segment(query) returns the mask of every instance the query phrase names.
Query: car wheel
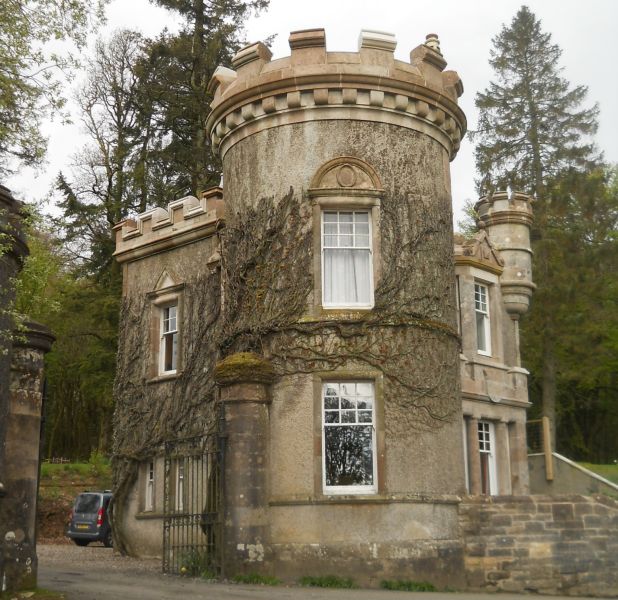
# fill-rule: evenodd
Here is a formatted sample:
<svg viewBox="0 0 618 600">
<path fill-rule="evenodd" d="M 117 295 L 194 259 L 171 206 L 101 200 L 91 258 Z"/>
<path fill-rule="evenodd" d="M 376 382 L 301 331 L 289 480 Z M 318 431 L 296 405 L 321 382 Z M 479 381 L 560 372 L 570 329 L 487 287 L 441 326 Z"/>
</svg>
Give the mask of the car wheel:
<svg viewBox="0 0 618 600">
<path fill-rule="evenodd" d="M 109 529 L 103 541 L 103 543 L 105 547 L 113 547 L 113 538 L 111 529 Z"/>
<path fill-rule="evenodd" d="M 73 542 L 77 545 L 83 547 L 88 545 L 89 544 L 89 540 L 79 539 L 73 539 Z"/>
</svg>

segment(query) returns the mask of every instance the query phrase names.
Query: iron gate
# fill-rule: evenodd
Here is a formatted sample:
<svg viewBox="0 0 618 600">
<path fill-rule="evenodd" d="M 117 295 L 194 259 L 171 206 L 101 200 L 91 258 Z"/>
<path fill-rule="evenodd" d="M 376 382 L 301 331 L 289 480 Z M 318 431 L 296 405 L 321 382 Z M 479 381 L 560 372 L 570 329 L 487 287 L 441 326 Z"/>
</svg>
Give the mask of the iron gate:
<svg viewBox="0 0 618 600">
<path fill-rule="evenodd" d="M 164 479 L 163 558 L 163 572 L 191 576 L 213 577 L 219 574 L 221 562 L 221 508 L 222 439 L 218 433 L 211 433 L 206 435 L 168 441 L 165 446 Z"/>
</svg>

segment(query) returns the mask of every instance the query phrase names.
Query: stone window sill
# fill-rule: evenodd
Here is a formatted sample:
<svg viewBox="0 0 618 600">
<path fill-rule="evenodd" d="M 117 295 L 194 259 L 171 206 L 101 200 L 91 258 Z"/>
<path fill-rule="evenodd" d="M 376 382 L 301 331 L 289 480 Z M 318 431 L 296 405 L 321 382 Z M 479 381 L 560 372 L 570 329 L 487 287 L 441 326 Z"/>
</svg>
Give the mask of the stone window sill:
<svg viewBox="0 0 618 600">
<path fill-rule="evenodd" d="M 287 496 L 273 497 L 269 502 L 269 506 L 313 505 L 354 504 L 394 504 L 398 503 L 415 504 L 459 504 L 461 501 L 461 497 L 456 495 L 437 494 L 433 495 L 409 494 L 380 494 L 362 495 L 334 495 L 330 496 L 322 495 L 313 497 Z"/>
<path fill-rule="evenodd" d="M 147 384 L 152 384 L 174 380 L 178 378 L 182 375 L 182 371 L 176 371 L 178 372 L 167 374 L 161 374 L 147 380 Z"/>
</svg>

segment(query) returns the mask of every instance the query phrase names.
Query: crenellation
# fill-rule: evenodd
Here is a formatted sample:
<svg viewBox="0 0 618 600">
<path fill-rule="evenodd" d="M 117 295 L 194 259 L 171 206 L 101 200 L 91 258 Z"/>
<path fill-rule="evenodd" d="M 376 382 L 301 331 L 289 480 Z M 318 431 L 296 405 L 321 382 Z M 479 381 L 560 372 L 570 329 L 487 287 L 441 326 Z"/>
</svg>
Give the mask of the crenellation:
<svg viewBox="0 0 618 600">
<path fill-rule="evenodd" d="M 392 33 L 374 30 L 361 30 L 358 41 L 358 51 L 360 52 L 365 49 L 377 50 L 392 54 L 396 48 L 397 44 L 396 38 Z"/>
<path fill-rule="evenodd" d="M 395 37 L 387 32 L 361 30 L 358 52 L 327 52 L 324 29 L 294 31 L 289 37 L 291 56 L 272 61 L 270 51 L 261 43 L 253 44 L 240 50 L 232 61 L 236 71 L 217 68 L 208 88 L 214 95 L 207 126 L 213 146 L 222 156 L 237 142 L 262 130 L 308 120 L 352 120 L 371 121 L 376 119 L 430 135 L 445 147 L 451 159 L 455 157 L 466 128 L 465 116 L 457 105 L 457 99 L 463 90 L 459 77 L 454 71 L 442 72 L 447 63 L 435 47 L 437 36 L 432 36 L 430 45 L 422 44 L 412 51 L 410 64 L 394 59 Z M 303 116 L 304 111 L 311 111 L 310 115 Z"/>
<path fill-rule="evenodd" d="M 171 241 L 176 245 L 182 243 L 183 237 L 194 235 L 208 226 L 213 226 L 224 217 L 224 206 L 222 188 L 216 187 L 203 192 L 200 198 L 189 196 L 171 201 L 166 208 L 155 207 L 138 215 L 133 219 L 126 219 L 114 227 L 116 234 L 116 250 L 114 255 L 120 263 L 130 258 L 138 248 L 143 252 L 145 248 L 162 242 Z"/>
<path fill-rule="evenodd" d="M 270 49 L 261 42 L 259 42 L 246 46 L 238 51 L 232 59 L 232 65 L 236 71 L 243 69 L 242 74 L 246 76 L 247 74 L 257 72 L 262 68 L 264 64 L 270 62 L 272 55 Z M 251 70 L 245 70 L 244 67 L 251 64 Z"/>
<path fill-rule="evenodd" d="M 325 30 L 322 28 L 317 28 L 315 29 L 309 29 L 293 31 L 291 32 L 288 40 L 290 48 L 293 51 L 298 49 L 311 48 L 325 48 L 326 46 Z"/>
</svg>

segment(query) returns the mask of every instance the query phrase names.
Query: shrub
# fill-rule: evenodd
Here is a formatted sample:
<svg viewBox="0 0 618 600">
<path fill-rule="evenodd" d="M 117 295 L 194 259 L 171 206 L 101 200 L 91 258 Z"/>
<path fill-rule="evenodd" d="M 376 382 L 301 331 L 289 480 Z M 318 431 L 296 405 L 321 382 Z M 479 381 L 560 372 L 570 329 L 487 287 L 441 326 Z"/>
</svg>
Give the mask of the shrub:
<svg viewBox="0 0 618 600">
<path fill-rule="evenodd" d="M 334 575 L 329 575 L 325 576 L 320 576 L 316 577 L 312 576 L 304 576 L 299 581 L 300 585 L 312 587 L 333 588 L 352 588 L 356 587 L 352 579 L 344 578 Z"/>
<path fill-rule="evenodd" d="M 433 592 L 437 591 L 434 585 L 428 582 L 418 582 L 407 580 L 383 580 L 381 583 L 381 588 L 389 590 L 419 592 Z"/>
<path fill-rule="evenodd" d="M 277 578 L 272 576 L 257 574 L 259 573 L 250 573 L 248 574 L 242 574 L 236 575 L 233 579 L 234 582 L 241 584 L 250 584 L 277 586 L 282 582 Z"/>
</svg>

